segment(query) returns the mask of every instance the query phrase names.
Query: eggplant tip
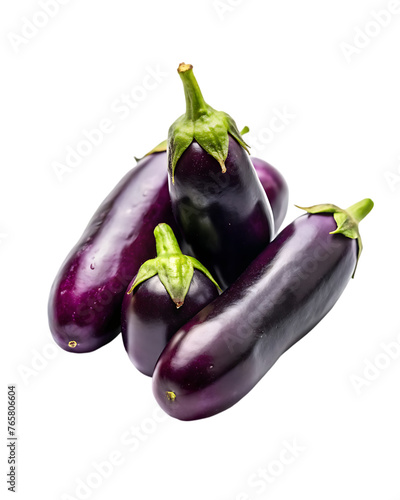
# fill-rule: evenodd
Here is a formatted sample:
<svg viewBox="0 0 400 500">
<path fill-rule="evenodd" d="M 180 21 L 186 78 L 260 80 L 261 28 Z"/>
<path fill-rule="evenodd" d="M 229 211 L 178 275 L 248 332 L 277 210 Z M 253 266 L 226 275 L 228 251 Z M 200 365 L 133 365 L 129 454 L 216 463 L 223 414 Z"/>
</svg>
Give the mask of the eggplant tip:
<svg viewBox="0 0 400 500">
<path fill-rule="evenodd" d="M 68 345 L 69 347 L 74 348 L 77 346 L 77 342 L 73 340 L 69 342 Z"/>
<path fill-rule="evenodd" d="M 166 391 L 166 395 L 168 400 L 173 401 L 176 399 L 176 394 L 172 391 Z"/>
</svg>

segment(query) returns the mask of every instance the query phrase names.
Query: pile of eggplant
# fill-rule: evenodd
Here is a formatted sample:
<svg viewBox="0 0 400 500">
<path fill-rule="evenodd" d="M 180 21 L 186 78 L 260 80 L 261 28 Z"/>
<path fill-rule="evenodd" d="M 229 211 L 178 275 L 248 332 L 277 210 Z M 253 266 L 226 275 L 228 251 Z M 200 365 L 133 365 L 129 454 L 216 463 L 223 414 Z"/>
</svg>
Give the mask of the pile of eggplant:
<svg viewBox="0 0 400 500">
<path fill-rule="evenodd" d="M 277 233 L 286 215 L 288 203 L 288 186 L 281 173 L 263 160 L 249 156 L 249 150 L 233 119 L 228 114 L 214 109 L 205 102 L 190 65 L 182 63 L 178 69 L 185 93 L 186 112 L 173 123 L 168 132 L 168 139 L 139 161 L 111 192 L 96 211 L 80 239 L 72 249 L 58 272 L 51 289 L 48 307 L 49 324 L 54 340 L 64 350 L 77 353 L 89 352 L 104 346 L 122 332 L 123 345 L 136 369 L 153 378 L 153 391 L 158 404 L 170 415 L 183 421 L 205 418 L 231 407 L 250 391 L 285 351 L 314 328 L 335 304 L 355 271 L 362 248 L 358 225 L 374 206 L 368 197 L 344 210 L 331 203 L 302 208 L 306 212 Z"/>
</svg>

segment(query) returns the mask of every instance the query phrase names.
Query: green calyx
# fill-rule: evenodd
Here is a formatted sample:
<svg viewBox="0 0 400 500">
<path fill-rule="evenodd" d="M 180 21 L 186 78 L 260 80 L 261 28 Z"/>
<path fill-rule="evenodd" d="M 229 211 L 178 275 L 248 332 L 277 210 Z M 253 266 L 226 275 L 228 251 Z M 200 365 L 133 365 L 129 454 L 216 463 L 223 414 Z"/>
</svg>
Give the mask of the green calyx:
<svg viewBox="0 0 400 500">
<path fill-rule="evenodd" d="M 127 293 L 131 294 L 138 285 L 152 277 L 157 275 L 173 301 L 179 309 L 183 304 L 192 280 L 194 269 L 198 269 L 206 275 L 219 290 L 221 290 L 219 286 L 210 273 L 197 259 L 182 254 L 179 245 L 173 232 L 168 224 L 162 223 L 155 228 L 154 232 L 156 243 L 157 257 L 146 261 L 140 268 L 133 284 Z"/>
<path fill-rule="evenodd" d="M 135 157 L 135 159 L 137 162 L 146 157 L 152 154 L 161 152 L 165 152 L 167 149 L 167 140 L 165 140 L 163 141 L 151 150 L 142 157 L 138 158 L 139 157 Z"/>
<path fill-rule="evenodd" d="M 181 156 L 194 140 L 209 154 L 219 162 L 223 173 L 226 172 L 225 161 L 227 157 L 229 144 L 229 134 L 249 153 L 248 146 L 243 140 L 234 120 L 225 112 L 215 110 L 205 102 L 193 72 L 193 66 L 182 62 L 177 69 L 183 83 L 186 103 L 186 113 L 177 119 L 169 129 L 168 138 L 168 162 L 173 184 L 176 164 Z"/>
<path fill-rule="evenodd" d="M 353 279 L 360 256 L 363 248 L 358 226 L 360 221 L 371 211 L 374 205 L 373 200 L 366 198 L 346 209 L 342 209 L 336 205 L 330 204 L 324 204 L 307 207 L 302 207 L 295 205 L 299 208 L 302 209 L 311 214 L 326 213 L 332 213 L 337 225 L 336 229 L 329 234 L 342 234 L 347 237 L 353 239 L 357 239 L 358 245 L 358 253 L 357 262 L 353 274 Z"/>
<path fill-rule="evenodd" d="M 164 140 L 151 150 L 142 157 L 138 158 L 139 157 L 134 157 L 137 162 L 146 157 L 152 154 L 167 151 L 168 141 L 169 140 Z M 240 131 L 240 135 L 244 135 L 248 133 L 250 129 L 248 128 L 250 127 L 246 126 Z"/>
</svg>

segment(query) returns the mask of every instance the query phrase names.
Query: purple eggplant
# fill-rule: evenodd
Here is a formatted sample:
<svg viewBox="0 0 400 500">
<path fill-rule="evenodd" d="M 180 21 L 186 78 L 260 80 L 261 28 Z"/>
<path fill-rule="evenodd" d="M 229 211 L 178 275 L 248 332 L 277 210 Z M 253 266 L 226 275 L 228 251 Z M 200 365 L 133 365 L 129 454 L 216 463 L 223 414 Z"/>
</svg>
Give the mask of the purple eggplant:
<svg viewBox="0 0 400 500">
<path fill-rule="evenodd" d="M 263 188 L 267 196 L 273 215 L 275 233 L 279 229 L 286 215 L 288 206 L 289 192 L 287 183 L 280 171 L 264 160 L 256 157 L 251 156 L 250 159 L 252 163 Z M 157 151 L 166 151 L 168 141 L 163 141 L 158 147 Z M 245 127 L 241 132 L 242 135 L 248 132 L 248 127 Z"/>
<path fill-rule="evenodd" d="M 275 230 L 276 232 L 281 225 L 286 215 L 288 206 L 288 197 L 289 193 L 286 181 L 280 172 L 270 164 L 263 160 L 255 157 L 250 157 L 251 161 L 256 171 L 258 177 L 267 196 L 273 213 Z"/>
<path fill-rule="evenodd" d="M 190 420 L 208 417 L 231 407 L 250 391 L 285 351 L 310 331 L 326 315 L 336 302 L 354 273 L 362 246 L 357 224 L 373 208 L 372 200 L 365 199 L 345 211 L 333 205 L 323 205 L 307 208 L 308 214 L 301 216 L 287 226 L 269 246 L 259 255 L 232 286 L 193 318 L 175 334 L 158 360 L 153 377 L 153 392 L 160 406 L 170 415 L 182 420 Z"/>
<path fill-rule="evenodd" d="M 141 267 L 137 275 L 130 284 L 124 298 L 122 306 L 122 335 L 125 348 L 132 362 L 142 373 L 151 376 L 158 358 L 161 353 L 174 333 L 209 303 L 218 296 L 218 285 L 207 270 L 195 258 L 183 255 L 173 232 L 169 226 L 163 223 L 158 225 L 153 232 L 156 240 L 157 258 L 146 261 Z"/>
<path fill-rule="evenodd" d="M 165 222 L 175 227 L 172 215 L 167 179 L 167 161 L 165 152 L 157 152 L 144 157 L 119 183 L 98 208 L 81 237 L 69 254 L 60 269 L 52 286 L 48 305 L 49 325 L 53 336 L 58 345 L 67 351 L 80 353 L 92 351 L 106 344 L 115 338 L 120 331 L 121 305 L 127 286 L 144 261 L 155 256 L 155 251 L 153 231 L 157 224 Z"/>
<path fill-rule="evenodd" d="M 248 154 L 247 147 L 241 136 L 233 119 L 225 113 L 215 110 L 205 103 L 192 70 L 192 66 L 182 63 L 177 70 L 183 82 L 186 101 L 186 113 L 176 120 L 170 128 L 168 138 L 168 156 L 169 186 L 173 212 L 178 225 L 193 254 L 206 266 L 224 289 L 232 283 L 255 257 L 264 249 L 274 234 L 274 225 L 271 207 Z"/>
<path fill-rule="evenodd" d="M 280 171 L 264 160 L 251 155 L 250 159 L 252 163 L 270 204 L 274 220 L 274 226 L 275 232 L 277 232 L 285 218 L 287 212 L 289 195 L 288 184 Z M 159 144 L 153 151 L 167 151 L 167 140 Z M 243 135 L 249 132 L 249 127 L 244 127 L 240 134 Z"/>
</svg>

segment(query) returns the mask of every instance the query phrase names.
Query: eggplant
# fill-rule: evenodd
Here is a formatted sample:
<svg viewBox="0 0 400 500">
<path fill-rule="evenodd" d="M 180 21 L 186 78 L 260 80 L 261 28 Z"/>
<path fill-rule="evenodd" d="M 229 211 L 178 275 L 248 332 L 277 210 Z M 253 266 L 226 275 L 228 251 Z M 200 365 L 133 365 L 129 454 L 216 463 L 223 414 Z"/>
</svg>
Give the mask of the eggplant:
<svg viewBox="0 0 400 500">
<path fill-rule="evenodd" d="M 344 211 L 334 205 L 319 205 L 307 208 L 308 214 L 302 215 L 284 229 L 277 237 L 251 264 L 233 285 L 194 317 L 175 334 L 159 358 L 153 376 L 153 392 L 158 403 L 169 415 L 182 420 L 201 419 L 218 413 L 232 406 L 250 391 L 285 351 L 315 327 L 336 302 L 354 273 L 362 247 L 358 227 L 359 221 L 367 215 L 374 205 L 370 199 L 366 199 Z"/>
<path fill-rule="evenodd" d="M 287 182 L 280 171 L 264 160 L 250 155 L 250 158 L 262 187 L 266 194 L 273 214 L 275 232 L 280 228 L 285 218 L 288 207 L 289 191 Z M 157 148 L 158 151 L 167 151 L 167 141 L 163 141 Z M 243 135 L 249 131 L 248 127 L 245 127 L 240 133 Z"/>
<path fill-rule="evenodd" d="M 183 63 L 179 65 L 178 71 L 183 83 L 186 101 L 186 113 L 176 120 L 169 129 L 168 140 L 168 156 L 169 188 L 174 216 L 184 238 L 190 246 L 192 252 L 211 272 L 223 289 L 230 285 L 270 241 L 274 233 L 274 225 L 271 207 L 248 154 L 248 150 L 234 121 L 228 114 L 213 109 L 204 100 L 192 70 L 192 66 Z"/>
<path fill-rule="evenodd" d="M 133 277 L 138 271 L 143 262 L 155 256 L 153 229 L 161 222 L 169 223 L 176 231 L 172 213 L 167 180 L 167 160 L 165 152 L 155 152 L 141 159 L 133 169 L 129 171 L 101 204 L 92 218 L 79 240 L 70 252 L 57 274 L 51 289 L 48 306 L 49 326 L 54 339 L 59 346 L 67 351 L 79 353 L 92 351 L 106 344 L 115 338 L 120 332 L 121 307 L 126 288 Z"/>
<path fill-rule="evenodd" d="M 277 231 L 283 222 L 287 212 L 289 192 L 287 183 L 285 179 L 279 171 L 271 165 L 265 161 L 256 157 L 251 156 L 250 158 L 263 188 L 268 198 L 273 214 L 275 231 Z"/>
<path fill-rule="evenodd" d="M 219 287 L 207 269 L 193 257 L 183 255 L 173 232 L 169 225 L 164 223 L 158 225 L 154 230 L 157 252 L 157 258 L 146 261 L 141 267 L 137 275 L 129 285 L 122 304 L 122 335 L 124 346 L 132 362 L 142 373 L 151 376 L 158 358 L 161 353 L 174 333 L 190 319 L 219 295 Z"/>
</svg>

